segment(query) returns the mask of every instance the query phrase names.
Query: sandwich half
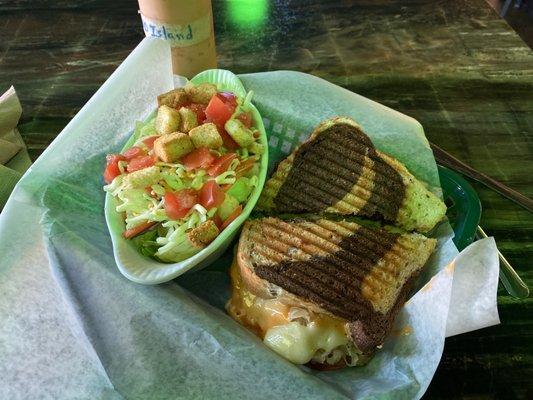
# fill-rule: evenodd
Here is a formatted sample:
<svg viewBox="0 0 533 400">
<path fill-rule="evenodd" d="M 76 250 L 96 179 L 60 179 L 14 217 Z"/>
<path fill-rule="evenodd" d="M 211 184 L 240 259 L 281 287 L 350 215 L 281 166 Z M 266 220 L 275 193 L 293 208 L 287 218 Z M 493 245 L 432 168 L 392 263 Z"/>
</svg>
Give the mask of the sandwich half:
<svg viewBox="0 0 533 400">
<path fill-rule="evenodd" d="M 326 120 L 317 127 L 308 140 L 301 145 L 280 164 L 271 179 L 267 181 L 257 205 L 257 209 L 270 213 L 331 213 L 360 216 L 383 220 L 409 231 L 428 232 L 445 216 L 446 207 L 442 201 L 432 193 L 397 160 L 375 149 L 371 141 L 358 124 L 350 118 L 339 117 Z"/>
<path fill-rule="evenodd" d="M 231 268 L 232 296 L 226 307 L 231 316 L 261 337 L 266 345 L 292 362 L 326 369 L 365 364 L 383 343 L 401 307 L 406 300 L 414 281 L 436 245 L 436 241 L 416 233 L 403 233 L 394 228 L 380 227 L 362 222 L 335 221 L 322 218 L 285 220 L 274 217 L 246 221 L 240 237 L 237 255 Z"/>
</svg>

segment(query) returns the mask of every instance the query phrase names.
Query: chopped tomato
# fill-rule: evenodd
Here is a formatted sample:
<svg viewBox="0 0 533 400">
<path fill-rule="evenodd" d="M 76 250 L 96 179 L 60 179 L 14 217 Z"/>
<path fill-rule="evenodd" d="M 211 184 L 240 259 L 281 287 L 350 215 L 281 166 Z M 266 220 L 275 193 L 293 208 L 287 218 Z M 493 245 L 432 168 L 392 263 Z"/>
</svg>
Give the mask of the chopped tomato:
<svg viewBox="0 0 533 400">
<path fill-rule="evenodd" d="M 190 170 L 198 168 L 203 168 L 205 169 L 212 165 L 216 158 L 209 150 L 207 147 L 201 147 L 196 149 L 182 158 L 181 161 L 187 170 Z"/>
<path fill-rule="evenodd" d="M 126 152 L 122 153 L 123 157 L 127 160 L 132 160 L 132 159 L 142 155 L 145 155 L 145 151 L 141 148 L 136 146 L 134 146 L 124 151 Z"/>
<path fill-rule="evenodd" d="M 214 180 L 210 180 L 205 183 L 201 189 L 199 195 L 199 201 L 202 206 L 208 209 L 219 206 L 224 200 L 225 194 Z"/>
<path fill-rule="evenodd" d="M 125 230 L 123 233 L 123 237 L 127 239 L 129 239 L 140 234 L 141 233 L 145 231 L 157 223 L 153 221 L 146 221 L 130 229 Z"/>
<path fill-rule="evenodd" d="M 229 103 L 224 102 L 218 95 L 214 95 L 211 99 L 205 111 L 208 120 L 223 126 L 226 122 L 232 115 L 235 110 L 235 106 Z"/>
<path fill-rule="evenodd" d="M 223 221 L 222 220 L 218 214 L 215 214 L 213 217 L 213 221 L 220 231 L 221 230 L 222 230 Z"/>
<path fill-rule="evenodd" d="M 229 150 L 235 150 L 239 148 L 239 146 L 229 134 L 228 134 L 223 126 L 217 125 L 217 127 L 218 131 L 222 138 L 224 146 L 225 147 Z"/>
<path fill-rule="evenodd" d="M 249 112 L 243 112 L 237 116 L 237 119 L 241 121 L 247 128 L 250 128 L 252 126 L 253 118 L 251 113 Z"/>
<path fill-rule="evenodd" d="M 153 135 L 155 136 L 150 136 L 143 140 L 143 142 L 148 148 L 149 149 L 153 149 L 154 145 L 154 141 L 160 136 L 156 135 Z"/>
<path fill-rule="evenodd" d="M 123 155 L 119 154 L 108 154 L 106 157 L 106 162 L 108 166 L 111 163 L 115 163 L 119 161 L 124 161 L 125 159 Z"/>
<path fill-rule="evenodd" d="M 140 170 L 154 165 L 156 160 L 157 159 L 153 156 L 147 155 L 144 155 L 133 158 L 128 164 L 127 167 L 127 172 L 132 172 Z"/>
<path fill-rule="evenodd" d="M 233 93 L 229 92 L 221 92 L 216 95 L 222 100 L 222 101 L 234 107 L 234 109 L 237 105 L 237 99 L 235 95 Z"/>
<path fill-rule="evenodd" d="M 206 111 L 206 106 L 202 104 L 193 103 L 188 106 L 188 108 L 195 112 L 197 116 L 198 122 L 200 124 L 204 123 L 206 120 L 206 116 L 205 109 Z"/>
<path fill-rule="evenodd" d="M 208 175 L 213 176 L 217 176 L 226 171 L 229 167 L 232 161 L 237 157 L 237 153 L 228 153 L 221 156 L 216 159 L 213 164 L 208 170 Z"/>
<path fill-rule="evenodd" d="M 242 204 L 235 208 L 235 209 L 227 218 L 223 223 L 220 229 L 222 230 L 224 229 L 234 220 L 241 214 L 243 209 Z"/>
<path fill-rule="evenodd" d="M 198 201 L 198 197 L 197 192 L 192 189 L 184 189 L 177 192 L 167 192 L 164 196 L 164 201 L 165 209 L 167 216 L 171 219 L 180 219 L 186 216 L 189 211 Z"/>
<path fill-rule="evenodd" d="M 112 182 L 115 177 L 121 174 L 118 164 L 119 160 L 120 162 L 126 159 L 121 155 L 113 154 L 107 155 L 107 164 L 103 175 L 104 181 L 108 184 Z"/>
<path fill-rule="evenodd" d="M 236 173 L 236 178 L 238 178 L 244 176 L 248 171 L 252 169 L 256 162 L 256 158 L 249 158 L 246 160 L 241 162 L 237 167 L 235 171 Z"/>
</svg>

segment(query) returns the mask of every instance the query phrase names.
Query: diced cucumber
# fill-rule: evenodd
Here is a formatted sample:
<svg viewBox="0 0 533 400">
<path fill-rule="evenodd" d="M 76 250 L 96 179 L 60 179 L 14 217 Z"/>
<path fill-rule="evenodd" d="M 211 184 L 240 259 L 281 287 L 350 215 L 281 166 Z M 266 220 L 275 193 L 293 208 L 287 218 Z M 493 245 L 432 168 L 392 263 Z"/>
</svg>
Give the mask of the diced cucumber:
<svg viewBox="0 0 533 400">
<path fill-rule="evenodd" d="M 218 214 L 222 220 L 224 222 L 239 205 L 239 201 L 234 197 L 226 193 L 225 198 L 223 202 L 219 207 L 218 210 Z"/>
<path fill-rule="evenodd" d="M 232 196 L 240 203 L 245 202 L 248 198 L 254 186 L 250 183 L 250 179 L 245 177 L 241 177 L 234 183 L 226 193 L 231 196 Z"/>
</svg>

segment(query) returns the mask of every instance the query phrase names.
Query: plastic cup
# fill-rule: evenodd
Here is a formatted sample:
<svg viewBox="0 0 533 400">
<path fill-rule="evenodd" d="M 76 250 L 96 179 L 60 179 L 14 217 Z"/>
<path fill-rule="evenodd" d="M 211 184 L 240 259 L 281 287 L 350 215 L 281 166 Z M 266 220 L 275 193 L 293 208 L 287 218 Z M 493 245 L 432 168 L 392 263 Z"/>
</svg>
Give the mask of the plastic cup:
<svg viewBox="0 0 533 400">
<path fill-rule="evenodd" d="M 201 71 L 217 67 L 211 0 L 138 0 L 144 31 L 147 37 L 156 37 L 168 41 L 171 48 L 173 70 L 174 74 L 191 78 Z"/>
</svg>

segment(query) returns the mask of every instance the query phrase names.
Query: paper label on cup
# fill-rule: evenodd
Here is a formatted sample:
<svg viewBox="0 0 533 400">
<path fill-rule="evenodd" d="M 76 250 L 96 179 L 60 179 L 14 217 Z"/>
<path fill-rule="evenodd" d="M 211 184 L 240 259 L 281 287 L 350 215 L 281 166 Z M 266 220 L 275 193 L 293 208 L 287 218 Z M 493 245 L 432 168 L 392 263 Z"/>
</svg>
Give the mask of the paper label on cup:
<svg viewBox="0 0 533 400">
<path fill-rule="evenodd" d="M 175 24 L 158 21 L 148 18 L 141 13 L 144 33 L 148 37 L 154 37 L 169 41 L 172 47 L 184 47 L 193 45 L 201 42 L 209 38 L 211 33 L 211 25 L 209 15 L 203 17 L 185 24 Z"/>
</svg>

